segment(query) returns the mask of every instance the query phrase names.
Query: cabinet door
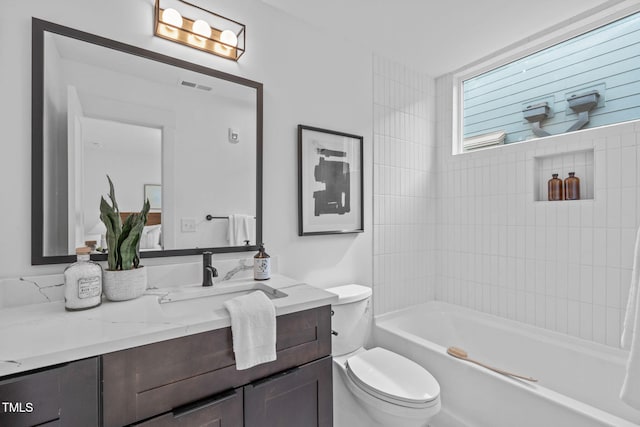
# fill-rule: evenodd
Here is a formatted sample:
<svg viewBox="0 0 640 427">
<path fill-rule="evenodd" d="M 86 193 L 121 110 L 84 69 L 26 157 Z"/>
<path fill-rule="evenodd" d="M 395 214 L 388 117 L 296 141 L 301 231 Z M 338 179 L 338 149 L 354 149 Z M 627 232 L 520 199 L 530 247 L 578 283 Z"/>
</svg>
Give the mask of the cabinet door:
<svg viewBox="0 0 640 427">
<path fill-rule="evenodd" d="M 332 360 L 329 356 L 296 368 L 292 369 L 246 386 L 244 390 L 245 394 L 245 427 L 314 427 L 329 427 L 333 425 L 332 394 Z"/>
<path fill-rule="evenodd" d="M 175 410 L 171 412 L 134 425 L 140 427 L 243 427 L 243 403 L 242 388 L 223 393 L 215 396 Z"/>
<path fill-rule="evenodd" d="M 0 426 L 24 427 L 37 425 L 88 426 L 99 425 L 99 367 L 97 358 L 91 358 L 44 370 L 15 376 L 0 380 L 0 399 L 3 403 L 0 407 Z"/>
</svg>

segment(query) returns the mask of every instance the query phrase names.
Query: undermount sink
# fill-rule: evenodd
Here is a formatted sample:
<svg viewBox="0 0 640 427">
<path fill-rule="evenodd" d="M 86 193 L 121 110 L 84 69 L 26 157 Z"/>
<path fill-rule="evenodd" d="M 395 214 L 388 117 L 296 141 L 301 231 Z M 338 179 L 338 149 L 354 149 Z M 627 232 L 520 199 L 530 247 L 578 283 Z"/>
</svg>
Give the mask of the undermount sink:
<svg viewBox="0 0 640 427">
<path fill-rule="evenodd" d="M 178 288 L 167 289 L 164 293 L 160 294 L 158 300 L 159 304 L 167 304 L 196 299 L 204 301 L 209 304 L 216 305 L 216 303 L 222 303 L 226 300 L 257 291 L 262 292 L 271 299 L 277 299 L 287 297 L 287 294 L 262 282 L 243 282 L 239 283 L 231 283 L 215 284 L 210 287 L 204 287 L 200 285 L 191 285 Z"/>
</svg>

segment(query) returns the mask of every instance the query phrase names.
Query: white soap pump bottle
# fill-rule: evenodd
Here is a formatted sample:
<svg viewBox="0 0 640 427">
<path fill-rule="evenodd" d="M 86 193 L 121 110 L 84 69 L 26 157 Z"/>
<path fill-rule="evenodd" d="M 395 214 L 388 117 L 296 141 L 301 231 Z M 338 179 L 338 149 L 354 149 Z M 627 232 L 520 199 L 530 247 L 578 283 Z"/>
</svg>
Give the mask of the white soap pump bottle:
<svg viewBox="0 0 640 427">
<path fill-rule="evenodd" d="M 259 246 L 259 251 L 254 257 L 254 280 L 266 280 L 270 279 L 271 271 L 270 261 L 270 257 L 265 251 L 264 245 L 262 242 Z"/>
</svg>

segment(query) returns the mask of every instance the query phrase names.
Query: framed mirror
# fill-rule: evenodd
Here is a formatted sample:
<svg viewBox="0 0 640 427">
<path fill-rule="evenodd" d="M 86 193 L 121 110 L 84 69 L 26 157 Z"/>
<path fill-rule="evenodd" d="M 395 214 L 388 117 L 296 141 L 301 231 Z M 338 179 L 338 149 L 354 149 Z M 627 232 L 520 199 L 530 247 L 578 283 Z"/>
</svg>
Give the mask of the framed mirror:
<svg viewBox="0 0 640 427">
<path fill-rule="evenodd" d="M 75 259 L 75 247 L 89 245 L 96 247 L 91 259 L 105 260 L 104 228 L 99 218 L 100 197 L 109 194 L 107 175 L 112 179 L 122 218 L 140 210 L 145 199 L 149 198 L 152 207 L 140 244 L 141 257 L 193 255 L 204 251 L 221 252 L 255 251 L 262 240 L 262 107 L 263 87 L 260 83 L 53 23 L 32 18 L 32 264 L 70 263 Z"/>
</svg>

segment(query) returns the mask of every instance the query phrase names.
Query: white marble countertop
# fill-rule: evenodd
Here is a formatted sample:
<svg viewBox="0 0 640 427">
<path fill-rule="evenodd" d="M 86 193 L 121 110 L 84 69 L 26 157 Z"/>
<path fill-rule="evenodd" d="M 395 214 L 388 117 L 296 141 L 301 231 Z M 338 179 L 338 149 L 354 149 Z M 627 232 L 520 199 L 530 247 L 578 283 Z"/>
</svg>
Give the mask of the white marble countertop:
<svg viewBox="0 0 640 427">
<path fill-rule="evenodd" d="M 174 338 L 230 326 L 228 311 L 220 303 L 198 298 L 167 304 L 158 304 L 158 294 L 167 290 L 163 289 L 155 291 L 134 300 L 119 302 L 104 301 L 101 306 L 83 311 L 71 312 L 65 311 L 64 301 L 28 305 L 0 310 L 0 377 L 44 367 Z M 275 274 L 271 279 L 262 283 L 287 293 L 286 297 L 273 300 L 277 316 L 330 304 L 337 300 L 337 296 L 321 289 Z M 224 282 L 221 286 L 232 286 L 242 282 L 249 283 L 247 279 Z"/>
</svg>

